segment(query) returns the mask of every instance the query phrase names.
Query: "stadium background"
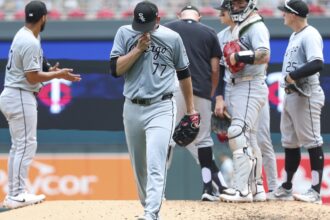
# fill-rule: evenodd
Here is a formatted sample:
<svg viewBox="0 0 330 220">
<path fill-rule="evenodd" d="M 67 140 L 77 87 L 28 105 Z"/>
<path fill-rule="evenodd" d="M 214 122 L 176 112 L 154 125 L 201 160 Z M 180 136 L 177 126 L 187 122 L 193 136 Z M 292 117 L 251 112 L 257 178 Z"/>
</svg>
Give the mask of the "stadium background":
<svg viewBox="0 0 330 220">
<path fill-rule="evenodd" d="M 72 84 L 64 81 L 54 80 L 50 83 L 45 85 L 39 95 L 38 152 L 36 159 L 31 168 L 31 181 L 28 188 L 33 192 L 47 194 L 47 199 L 136 199 L 137 195 L 127 152 L 122 121 L 122 107 L 123 101 L 122 90 L 123 80 L 110 77 L 108 60 L 112 45 L 113 38 L 119 26 L 130 23 L 130 17 L 121 19 L 103 20 L 85 19 L 49 21 L 45 31 L 42 35 L 42 41 L 44 52 L 51 63 L 59 61 L 62 66 L 73 67 L 75 72 L 82 74 L 83 79 L 80 83 Z M 271 46 L 272 52 L 267 81 L 270 89 L 271 125 L 272 139 L 278 158 L 279 181 L 283 176 L 283 151 L 280 145 L 279 120 L 283 93 L 278 83 L 282 60 L 290 32 L 289 28 L 283 26 L 283 19 L 274 17 L 266 17 L 265 21 L 271 32 Z M 172 167 L 168 174 L 166 197 L 170 199 L 199 199 L 202 187 L 199 168 L 188 153 L 183 148 L 176 148 Z M 309 20 L 311 24 L 319 29 L 324 38 L 325 67 L 321 74 L 321 82 L 326 94 L 326 101 L 322 116 L 322 133 L 325 141 L 324 150 L 329 154 L 330 134 L 330 125 L 328 124 L 330 113 L 329 95 L 330 69 L 329 63 L 330 35 L 328 27 L 329 17 L 314 17 Z M 0 21 L 0 90 L 2 91 L 7 56 L 12 37 L 24 22 L 10 20 Z M 6 194 L 6 160 L 10 145 L 10 139 L 7 122 L 1 114 L 0 124 L 0 199 Z M 310 181 L 308 160 L 305 153 L 295 181 L 300 182 L 296 190 L 307 189 Z M 327 154 L 322 189 L 324 202 L 330 202 L 330 158 Z M 221 155 L 231 155 L 226 145 L 221 144 L 214 138 L 216 144 L 215 153 L 218 163 Z M 208 17 L 201 21 L 213 27 L 217 32 L 224 28 L 216 17 Z"/>
</svg>

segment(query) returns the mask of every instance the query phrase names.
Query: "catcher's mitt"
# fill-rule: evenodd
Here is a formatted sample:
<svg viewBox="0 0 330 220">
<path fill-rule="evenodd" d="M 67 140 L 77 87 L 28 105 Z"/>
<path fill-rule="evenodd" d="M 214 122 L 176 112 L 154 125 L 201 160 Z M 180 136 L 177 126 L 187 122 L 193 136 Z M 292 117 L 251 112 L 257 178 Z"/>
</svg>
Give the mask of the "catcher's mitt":
<svg viewBox="0 0 330 220">
<path fill-rule="evenodd" d="M 198 134 L 200 125 L 200 120 L 201 118 L 199 113 L 197 113 L 190 115 L 186 115 L 184 116 L 176 127 L 173 135 L 173 139 L 178 145 L 182 146 L 186 146 L 194 141 Z"/>
<path fill-rule="evenodd" d="M 231 73 L 235 74 L 236 73 L 242 70 L 245 66 L 245 64 L 241 62 L 236 62 L 235 65 L 232 65 L 230 61 L 230 55 L 234 53 L 240 52 L 241 51 L 241 47 L 238 41 L 231 41 L 227 43 L 226 44 L 223 49 L 223 54 L 225 58 L 226 63 Z"/>
<path fill-rule="evenodd" d="M 228 141 L 228 137 L 227 132 L 229 127 L 231 123 L 231 117 L 227 111 L 224 112 L 224 116 L 225 117 L 221 118 L 217 116 L 213 113 L 211 119 L 211 127 L 212 131 L 216 134 L 219 141 L 223 143 L 227 141 Z"/>
</svg>

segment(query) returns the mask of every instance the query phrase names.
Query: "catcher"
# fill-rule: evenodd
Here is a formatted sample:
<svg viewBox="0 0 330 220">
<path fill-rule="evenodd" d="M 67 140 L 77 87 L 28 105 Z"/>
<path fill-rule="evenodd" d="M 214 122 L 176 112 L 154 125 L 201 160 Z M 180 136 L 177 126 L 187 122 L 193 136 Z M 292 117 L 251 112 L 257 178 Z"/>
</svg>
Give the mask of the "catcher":
<svg viewBox="0 0 330 220">
<path fill-rule="evenodd" d="M 257 0 L 231 0 L 229 1 L 222 1 L 220 8 L 225 6 L 224 2 L 229 2 L 227 7 L 231 18 L 237 25 L 227 28 L 218 34 L 218 36 L 223 54 L 221 62 L 223 66 L 219 71 L 224 73 L 225 70 L 229 72 L 226 76 L 225 81 L 227 81 L 225 95 L 225 104 L 221 95 L 217 97 L 216 101 L 215 114 L 222 116 L 225 109 L 231 114 L 232 120 L 228 130 L 228 136 L 230 149 L 233 153 L 233 163 L 234 167 L 233 182 L 232 188 L 227 189 L 219 196 L 222 201 L 237 202 L 266 201 L 266 196 L 262 182 L 261 175 L 262 159 L 256 136 L 258 123 L 259 113 L 267 101 L 268 93 L 268 89 L 265 80 L 265 70 L 270 56 L 269 33 L 262 19 L 258 14 L 256 10 Z"/>
</svg>

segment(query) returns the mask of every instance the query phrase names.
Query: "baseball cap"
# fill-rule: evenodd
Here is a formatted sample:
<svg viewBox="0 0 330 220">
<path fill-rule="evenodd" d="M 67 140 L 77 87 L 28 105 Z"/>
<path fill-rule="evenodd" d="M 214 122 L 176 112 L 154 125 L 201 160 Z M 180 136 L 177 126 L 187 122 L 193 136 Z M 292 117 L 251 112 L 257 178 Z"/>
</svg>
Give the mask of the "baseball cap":
<svg viewBox="0 0 330 220">
<path fill-rule="evenodd" d="M 190 5 L 188 5 L 184 7 L 181 9 L 181 13 L 182 12 L 186 10 L 193 10 L 199 13 L 197 14 L 201 14 L 200 13 L 197 7 Z"/>
<path fill-rule="evenodd" d="M 285 12 L 296 14 L 296 15 L 301 17 L 306 18 L 309 12 L 308 6 L 307 5 L 304 1 L 300 0 L 285 0 L 284 5 L 278 6 L 278 9 Z"/>
<path fill-rule="evenodd" d="M 132 28 L 137 31 L 143 32 L 143 33 L 151 31 L 154 27 L 156 23 L 156 19 L 158 16 L 158 9 L 156 5 L 148 1 L 144 1 L 137 4 L 134 10 L 134 18 L 132 24 Z"/>
<path fill-rule="evenodd" d="M 230 4 L 229 0 L 221 0 L 220 2 L 220 6 L 214 8 L 217 10 L 230 10 Z"/>
<path fill-rule="evenodd" d="M 25 18 L 26 22 L 35 22 L 39 21 L 42 16 L 47 14 L 47 9 L 45 3 L 40 1 L 30 1 L 25 7 Z"/>
</svg>

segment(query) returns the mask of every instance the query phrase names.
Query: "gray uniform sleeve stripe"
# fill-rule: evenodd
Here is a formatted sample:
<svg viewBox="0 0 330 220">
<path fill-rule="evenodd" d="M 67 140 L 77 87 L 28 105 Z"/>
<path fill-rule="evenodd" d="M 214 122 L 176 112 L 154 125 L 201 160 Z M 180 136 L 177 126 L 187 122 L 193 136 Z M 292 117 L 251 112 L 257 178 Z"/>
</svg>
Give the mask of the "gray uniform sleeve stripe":
<svg viewBox="0 0 330 220">
<path fill-rule="evenodd" d="M 319 60 L 323 61 L 323 58 L 319 57 L 315 57 L 312 59 L 307 61 L 307 62 L 311 62 L 315 60 Z"/>
<path fill-rule="evenodd" d="M 255 49 L 257 50 L 255 51 L 260 50 L 269 51 L 269 48 L 264 47 L 260 47 Z"/>
<path fill-rule="evenodd" d="M 117 55 L 112 55 L 111 54 L 110 59 L 119 58 L 120 56 L 124 56 L 126 54 L 115 54 Z"/>
<path fill-rule="evenodd" d="M 24 70 L 24 72 L 30 72 L 39 71 L 41 69 L 31 69 L 27 70 Z"/>
<path fill-rule="evenodd" d="M 177 69 L 177 71 L 181 71 L 187 69 L 189 65 L 188 63 L 188 65 L 182 68 Z"/>
</svg>

